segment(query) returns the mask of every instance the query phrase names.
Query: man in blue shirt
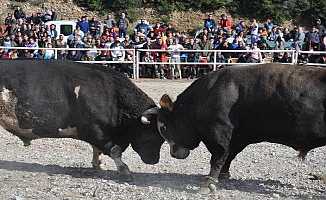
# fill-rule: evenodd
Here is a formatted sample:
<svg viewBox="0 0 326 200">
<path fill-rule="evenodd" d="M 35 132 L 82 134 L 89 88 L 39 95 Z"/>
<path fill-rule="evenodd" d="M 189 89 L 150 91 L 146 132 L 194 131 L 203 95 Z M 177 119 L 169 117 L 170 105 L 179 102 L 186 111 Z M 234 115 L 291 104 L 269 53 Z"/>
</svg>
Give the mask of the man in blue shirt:
<svg viewBox="0 0 326 200">
<path fill-rule="evenodd" d="M 89 23 L 87 19 L 87 16 L 83 16 L 79 22 L 78 21 L 77 26 L 79 26 L 82 32 L 83 31 L 85 34 L 89 32 Z"/>
<path fill-rule="evenodd" d="M 212 30 L 216 28 L 216 24 L 214 19 L 212 19 L 212 14 L 209 14 L 207 20 L 206 18 L 204 22 L 204 26 L 209 32 L 214 31 Z"/>
</svg>

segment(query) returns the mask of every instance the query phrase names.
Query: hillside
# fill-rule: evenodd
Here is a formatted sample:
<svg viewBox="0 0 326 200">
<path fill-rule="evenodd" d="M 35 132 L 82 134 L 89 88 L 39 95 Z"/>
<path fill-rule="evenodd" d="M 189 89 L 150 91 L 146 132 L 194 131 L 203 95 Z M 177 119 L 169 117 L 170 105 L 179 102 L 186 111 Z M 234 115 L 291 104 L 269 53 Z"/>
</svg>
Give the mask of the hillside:
<svg viewBox="0 0 326 200">
<path fill-rule="evenodd" d="M 92 16 L 96 16 L 100 19 L 105 19 L 107 13 L 101 14 L 97 12 L 90 11 L 85 8 L 77 6 L 72 0 L 27 0 L 23 2 L 16 1 L 12 0 L 0 0 L 3 2 L 0 8 L 0 23 L 3 23 L 6 16 L 8 12 L 13 12 L 16 6 L 21 6 L 27 15 L 38 12 L 43 12 L 47 8 L 52 8 L 56 11 L 58 15 L 58 19 L 77 19 L 84 15 Z M 208 13 L 204 13 L 199 11 L 173 11 L 169 16 L 169 22 L 180 31 L 187 31 L 196 29 L 203 26 L 203 21 L 207 16 Z M 136 15 L 137 19 L 143 18 L 147 20 L 152 23 L 166 19 L 154 10 L 150 8 L 145 9 L 138 9 Z M 217 20 L 221 14 L 226 12 L 224 10 L 220 10 L 214 12 L 215 19 Z M 120 13 L 116 13 L 115 12 L 116 16 Z"/>
</svg>

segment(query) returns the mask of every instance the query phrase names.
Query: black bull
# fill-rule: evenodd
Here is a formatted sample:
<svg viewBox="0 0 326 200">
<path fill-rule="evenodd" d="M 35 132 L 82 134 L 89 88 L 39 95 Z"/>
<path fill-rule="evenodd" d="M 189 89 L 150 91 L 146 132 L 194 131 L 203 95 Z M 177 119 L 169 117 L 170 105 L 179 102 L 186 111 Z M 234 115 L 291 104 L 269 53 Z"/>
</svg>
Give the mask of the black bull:
<svg viewBox="0 0 326 200">
<path fill-rule="evenodd" d="M 228 177 L 230 164 L 237 154 L 243 150 L 247 145 L 264 141 L 286 145 L 295 149 L 304 157 L 312 149 L 326 145 L 325 107 L 326 103 L 326 69 L 314 67 L 272 64 L 254 66 L 232 67 L 211 73 L 204 77 L 197 80 L 180 95 L 174 103 L 164 94 L 160 101 L 161 109 L 151 109 L 145 112 L 143 117 L 146 121 L 147 114 L 158 114 L 157 121 L 160 133 L 170 145 L 171 156 L 183 159 L 189 155 L 189 151 L 197 147 L 202 140 L 211 154 L 211 170 L 202 188 L 203 192 L 209 192 L 209 188 L 214 189 L 214 184 L 219 177 Z"/>
<path fill-rule="evenodd" d="M 99 154 L 103 152 L 113 158 L 119 171 L 126 175 L 130 174 L 128 167 L 121 159 L 121 153 L 131 144 L 132 148 L 137 152 L 145 163 L 154 164 L 159 161 L 159 153 L 163 140 L 154 125 L 150 124 L 145 125 L 141 123 L 140 118 L 142 112 L 150 108 L 156 107 L 153 101 L 127 78 L 112 70 L 104 70 L 98 66 L 94 66 L 69 62 L 18 60 L 20 61 L 0 61 L 0 125 L 5 129 L 23 140 L 25 145 L 29 144 L 31 140 L 42 138 L 73 138 L 88 142 L 94 147 L 93 166 L 98 167 L 100 163 L 98 159 Z"/>
</svg>

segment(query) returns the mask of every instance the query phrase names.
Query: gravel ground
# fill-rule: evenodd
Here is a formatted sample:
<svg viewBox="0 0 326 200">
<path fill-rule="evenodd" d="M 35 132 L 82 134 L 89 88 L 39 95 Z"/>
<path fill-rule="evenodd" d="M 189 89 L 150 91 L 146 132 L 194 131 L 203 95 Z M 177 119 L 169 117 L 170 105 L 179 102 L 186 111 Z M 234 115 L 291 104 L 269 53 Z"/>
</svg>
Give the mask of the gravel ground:
<svg viewBox="0 0 326 200">
<path fill-rule="evenodd" d="M 202 195 L 198 194 L 200 180 L 203 175 L 207 174 L 209 170 L 209 154 L 203 145 L 193 151 L 186 160 L 177 160 L 170 157 L 168 145 L 164 144 L 161 153 L 161 160 L 159 164 L 153 166 L 143 164 L 137 154 L 128 148 L 123 157 L 126 162 L 134 173 L 134 181 L 129 183 L 120 182 L 113 161 L 104 156 L 104 170 L 95 170 L 91 168 L 91 147 L 85 143 L 68 139 L 45 139 L 33 141 L 31 146 L 24 147 L 22 142 L 5 131 L 1 129 L 0 138 L 0 199 L 82 199 L 140 199 L 258 199 L 326 199 L 325 184 L 321 181 L 309 179 L 309 173 L 317 174 L 326 173 L 326 147 L 316 149 L 309 153 L 305 161 L 300 161 L 297 157 L 297 152 L 290 148 L 280 145 L 265 143 L 248 146 L 233 162 L 231 169 L 231 179 L 222 181 L 217 192 L 209 195 Z M 140 80 L 135 83 L 157 102 L 163 93 L 167 93 L 174 97 L 185 89 L 191 82 L 186 80 L 179 81 L 162 80 Z"/>
</svg>

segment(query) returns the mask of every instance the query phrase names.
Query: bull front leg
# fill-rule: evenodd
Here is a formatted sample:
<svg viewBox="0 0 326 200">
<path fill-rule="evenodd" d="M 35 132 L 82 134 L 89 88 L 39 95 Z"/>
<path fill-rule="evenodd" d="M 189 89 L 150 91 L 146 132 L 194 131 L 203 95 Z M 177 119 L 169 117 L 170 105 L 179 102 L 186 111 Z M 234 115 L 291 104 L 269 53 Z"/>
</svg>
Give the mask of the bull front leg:
<svg viewBox="0 0 326 200">
<path fill-rule="evenodd" d="M 101 157 L 100 157 L 103 152 L 93 145 L 92 146 L 93 150 L 92 165 L 94 169 L 99 169 L 99 170 L 103 169 L 101 168 L 102 160 L 101 162 Z"/>
<path fill-rule="evenodd" d="M 128 166 L 122 160 L 122 148 L 118 145 L 113 144 L 112 142 L 108 142 L 105 146 L 106 152 L 114 161 L 116 166 L 119 173 L 126 181 L 130 181 L 133 180 L 131 173 Z"/>
<path fill-rule="evenodd" d="M 218 183 L 218 179 L 223 168 L 226 162 L 229 155 L 230 149 L 229 150 L 233 127 L 227 123 L 222 124 L 224 125 L 219 125 L 215 126 L 211 132 L 206 135 L 203 139 L 203 141 L 210 153 L 212 154 L 210 162 L 210 171 L 208 175 L 209 176 L 205 176 L 204 180 L 201 184 L 200 193 L 207 194 L 216 190 L 216 186 Z"/>
</svg>

